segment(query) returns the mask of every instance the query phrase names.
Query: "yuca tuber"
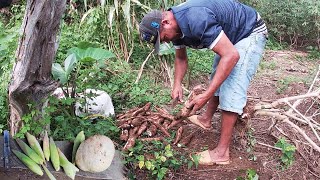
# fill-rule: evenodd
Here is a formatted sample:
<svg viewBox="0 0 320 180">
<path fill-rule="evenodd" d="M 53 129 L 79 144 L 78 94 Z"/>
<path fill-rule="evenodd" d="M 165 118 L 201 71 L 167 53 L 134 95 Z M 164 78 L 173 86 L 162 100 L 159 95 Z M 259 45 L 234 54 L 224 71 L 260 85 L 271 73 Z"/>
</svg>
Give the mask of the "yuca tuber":
<svg viewBox="0 0 320 180">
<path fill-rule="evenodd" d="M 189 116 L 191 112 L 193 107 L 186 107 L 186 104 L 191 102 L 195 96 L 196 96 L 204 92 L 206 90 L 201 86 L 203 85 L 199 85 L 195 86 L 189 96 L 188 100 L 186 101 L 184 106 L 180 111 L 174 118 L 177 119 L 181 119 Z"/>
<path fill-rule="evenodd" d="M 129 137 L 127 141 L 127 142 L 123 148 L 123 151 L 127 151 L 128 149 L 133 147 L 135 145 L 135 141 L 137 137 L 136 134 L 139 129 L 139 127 L 135 127 L 129 130 Z"/>
<path fill-rule="evenodd" d="M 180 127 L 179 128 L 176 132 L 176 136 L 174 141 L 173 144 L 176 145 L 180 140 L 182 136 L 183 131 L 183 127 L 182 126 Z"/>
<path fill-rule="evenodd" d="M 44 135 L 43 142 L 43 151 L 46 161 L 50 161 L 50 152 L 49 143 L 49 139 L 47 131 L 46 130 Z"/>
<path fill-rule="evenodd" d="M 139 138 L 140 141 L 161 141 L 165 138 L 161 137 L 154 137 L 150 138 Z"/>
<path fill-rule="evenodd" d="M 140 116 L 138 116 L 132 120 L 130 124 L 133 128 L 134 127 L 140 126 L 146 121 L 146 117 Z"/>
<path fill-rule="evenodd" d="M 40 166 L 27 156 L 24 154 L 18 151 L 14 150 L 11 151 L 27 166 L 32 172 L 33 172 L 41 176 L 43 175 L 43 173 Z"/>
<path fill-rule="evenodd" d="M 129 133 L 128 129 L 124 129 L 121 131 L 120 140 L 125 141 L 127 141 L 129 137 Z"/>
<path fill-rule="evenodd" d="M 75 139 L 74 140 L 72 155 L 72 163 L 75 163 L 75 159 L 76 153 L 77 150 L 80 145 L 85 139 L 84 131 L 80 131 L 77 135 Z"/>
<path fill-rule="evenodd" d="M 178 124 L 182 122 L 182 120 L 175 120 L 171 122 L 167 129 L 170 129 Z"/>
<path fill-rule="evenodd" d="M 139 128 L 136 135 L 138 138 L 147 128 L 148 123 L 146 120 Z"/>
<path fill-rule="evenodd" d="M 17 143 L 24 153 L 36 163 L 39 164 L 43 164 L 44 161 L 43 160 L 36 152 L 32 149 L 23 141 L 19 139 L 16 139 L 16 141 Z"/>
<path fill-rule="evenodd" d="M 179 141 L 178 145 L 183 146 L 187 146 L 191 141 L 194 136 L 194 133 L 195 132 L 191 133 L 186 136 Z"/>
<path fill-rule="evenodd" d="M 170 129 L 168 128 L 171 123 L 169 120 L 164 120 L 163 124 L 161 125 L 166 129 Z"/>
<path fill-rule="evenodd" d="M 146 131 L 146 132 L 149 137 L 152 137 L 156 134 L 157 130 L 157 126 L 153 124 L 151 124 Z"/>
<path fill-rule="evenodd" d="M 35 136 L 32 135 L 27 132 L 26 135 L 27 140 L 30 146 L 43 160 L 45 163 L 45 159 L 41 146 L 35 137 Z"/>
<path fill-rule="evenodd" d="M 170 135 L 168 131 L 157 122 L 153 120 L 149 120 L 148 118 L 148 121 L 154 124 L 155 126 L 156 124 L 156 126 L 165 136 L 170 137 Z"/>
</svg>

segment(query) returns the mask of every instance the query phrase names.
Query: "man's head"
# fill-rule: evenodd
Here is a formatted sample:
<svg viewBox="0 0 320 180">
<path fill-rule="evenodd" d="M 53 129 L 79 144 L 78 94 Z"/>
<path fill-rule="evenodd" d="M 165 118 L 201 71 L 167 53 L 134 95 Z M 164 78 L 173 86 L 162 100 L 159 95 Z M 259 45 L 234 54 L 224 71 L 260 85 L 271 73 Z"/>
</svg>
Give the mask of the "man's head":
<svg viewBox="0 0 320 180">
<path fill-rule="evenodd" d="M 141 21 L 139 25 L 140 37 L 141 39 L 150 43 L 154 44 L 155 49 L 155 53 L 158 53 L 159 51 L 160 42 L 169 42 L 178 38 L 181 36 L 180 30 L 174 17 L 172 12 L 171 11 L 167 11 L 163 12 L 158 10 L 153 10 L 145 15 Z"/>
</svg>

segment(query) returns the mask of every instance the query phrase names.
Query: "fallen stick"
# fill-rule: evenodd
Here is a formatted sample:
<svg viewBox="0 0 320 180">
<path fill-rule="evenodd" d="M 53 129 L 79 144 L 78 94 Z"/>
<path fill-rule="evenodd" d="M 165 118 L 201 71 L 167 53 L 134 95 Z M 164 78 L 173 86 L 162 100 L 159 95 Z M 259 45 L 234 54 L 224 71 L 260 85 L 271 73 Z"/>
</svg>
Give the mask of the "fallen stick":
<svg viewBox="0 0 320 180">
<path fill-rule="evenodd" d="M 281 104 L 294 100 L 302 99 L 312 97 L 316 97 L 320 95 L 320 90 L 318 90 L 318 91 L 301 95 L 289 97 L 279 99 L 269 104 L 262 105 L 258 105 L 254 106 L 254 109 L 255 111 L 260 110 L 274 108 Z"/>
<path fill-rule="evenodd" d="M 255 113 L 258 115 L 263 115 L 268 116 L 275 117 L 284 122 L 285 122 L 298 131 L 310 144 L 313 148 L 314 149 L 319 152 L 320 152 L 320 147 L 309 138 L 308 135 L 305 134 L 304 130 L 303 130 L 296 125 L 290 121 L 288 117 L 284 115 L 282 115 L 278 113 L 269 112 L 264 110 L 259 110 Z"/>
</svg>

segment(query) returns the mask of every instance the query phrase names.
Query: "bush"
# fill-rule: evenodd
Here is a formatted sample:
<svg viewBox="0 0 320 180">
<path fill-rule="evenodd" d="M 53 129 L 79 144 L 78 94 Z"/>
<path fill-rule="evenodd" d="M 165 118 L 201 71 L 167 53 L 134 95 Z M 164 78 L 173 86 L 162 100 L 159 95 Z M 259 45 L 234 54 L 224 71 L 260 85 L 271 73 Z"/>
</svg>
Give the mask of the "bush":
<svg viewBox="0 0 320 180">
<path fill-rule="evenodd" d="M 320 1 L 310 0 L 244 0 L 243 2 L 257 9 L 265 21 L 267 25 L 270 34 L 275 37 L 278 41 L 283 42 L 283 41 L 287 42 L 293 46 L 298 47 L 310 45 L 318 45 L 318 49 L 320 46 L 318 40 L 320 37 Z"/>
</svg>

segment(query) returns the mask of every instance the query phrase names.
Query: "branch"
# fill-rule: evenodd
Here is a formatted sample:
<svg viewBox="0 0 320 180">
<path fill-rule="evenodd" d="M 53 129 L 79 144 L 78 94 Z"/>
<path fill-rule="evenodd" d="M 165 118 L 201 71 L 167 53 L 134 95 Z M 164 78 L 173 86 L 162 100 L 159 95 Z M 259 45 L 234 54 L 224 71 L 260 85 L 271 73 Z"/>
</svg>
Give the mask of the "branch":
<svg viewBox="0 0 320 180">
<path fill-rule="evenodd" d="M 320 95 L 320 90 L 316 91 L 311 93 L 309 93 L 302 95 L 295 96 L 289 97 L 278 99 L 278 100 L 273 102 L 269 104 L 263 105 L 256 105 L 254 108 L 255 111 L 258 110 L 273 108 L 274 108 L 283 103 L 284 103 L 294 100 L 302 99 L 312 97 L 316 97 Z"/>
<path fill-rule="evenodd" d="M 154 51 L 154 48 L 149 54 L 145 60 L 142 64 L 139 71 L 138 76 L 135 82 L 136 85 L 139 81 L 139 80 L 141 77 L 144 67 L 146 63 L 147 62 Z"/>
<path fill-rule="evenodd" d="M 269 112 L 264 110 L 258 110 L 256 113 L 256 115 L 262 115 L 274 117 L 278 118 L 278 119 L 283 121 L 284 122 L 285 122 L 298 131 L 310 144 L 313 148 L 319 152 L 320 152 L 320 148 L 317 144 L 312 141 L 304 131 L 305 130 L 303 130 L 296 125 L 290 121 L 288 117 L 284 115 L 282 115 L 278 113 Z"/>
</svg>

